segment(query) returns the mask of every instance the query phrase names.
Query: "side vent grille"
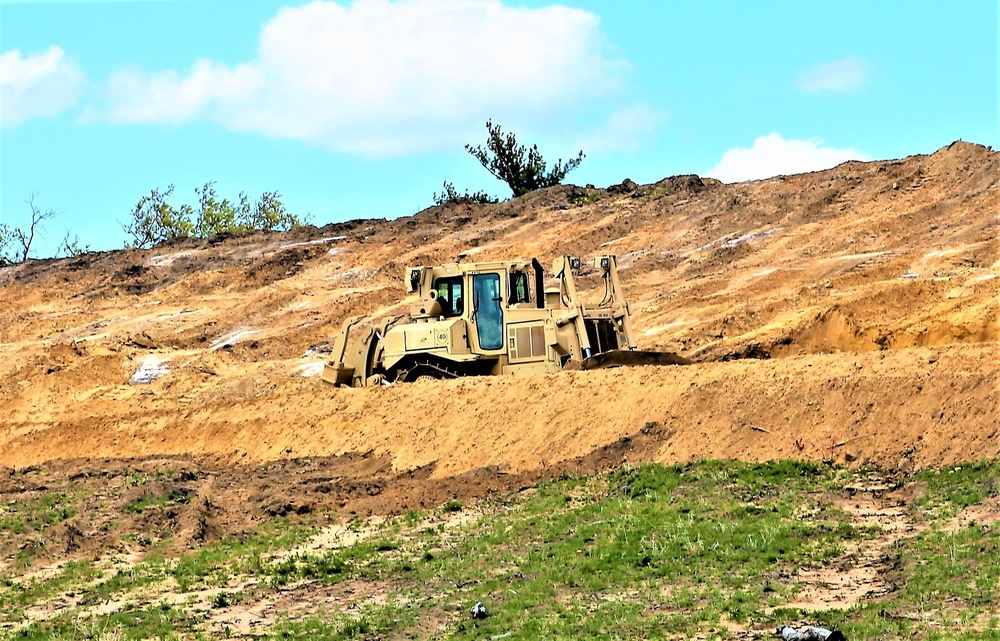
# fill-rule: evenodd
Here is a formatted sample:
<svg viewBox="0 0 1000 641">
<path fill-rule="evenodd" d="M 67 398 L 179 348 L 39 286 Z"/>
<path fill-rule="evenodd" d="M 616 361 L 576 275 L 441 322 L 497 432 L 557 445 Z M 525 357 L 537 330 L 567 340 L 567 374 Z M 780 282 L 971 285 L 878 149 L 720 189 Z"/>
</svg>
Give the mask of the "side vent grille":
<svg viewBox="0 0 1000 641">
<path fill-rule="evenodd" d="M 546 354 L 546 349 L 544 333 L 544 326 L 538 325 L 527 325 L 513 326 L 509 328 L 510 356 L 511 360 L 543 359 Z"/>
</svg>

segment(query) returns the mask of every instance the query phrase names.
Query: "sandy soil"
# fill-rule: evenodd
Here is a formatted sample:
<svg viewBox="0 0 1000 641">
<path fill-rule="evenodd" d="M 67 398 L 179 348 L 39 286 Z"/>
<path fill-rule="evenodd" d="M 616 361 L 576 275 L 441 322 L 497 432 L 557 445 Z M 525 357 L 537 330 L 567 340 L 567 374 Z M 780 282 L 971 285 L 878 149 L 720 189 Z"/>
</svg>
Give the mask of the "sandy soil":
<svg viewBox="0 0 1000 641">
<path fill-rule="evenodd" d="M 0 464 L 14 469 L 63 459 L 71 470 L 128 458 L 189 457 L 203 465 L 258 465 L 307 457 L 372 457 L 388 479 L 416 470 L 432 479 L 546 473 L 627 439 L 641 439 L 642 448 L 620 447 L 622 458 L 668 462 L 703 457 L 758 459 L 792 457 L 907 469 L 1000 455 L 1000 278 L 1000 158 L 976 144 L 955 143 L 932 155 L 872 163 L 851 162 L 827 171 L 731 185 L 685 175 L 642 186 L 626 183 L 603 190 L 562 185 L 493 207 L 443 206 L 393 221 L 357 221 L 291 232 L 173 243 L 147 251 L 126 250 L 0 268 Z M 616 252 L 642 348 L 674 350 L 699 361 L 694 366 L 561 373 L 518 378 L 433 381 L 380 389 L 331 389 L 317 379 L 330 340 L 348 314 L 386 315 L 404 309 L 402 275 L 405 265 L 537 256 L 546 264 L 563 253 L 586 256 Z"/>
</svg>

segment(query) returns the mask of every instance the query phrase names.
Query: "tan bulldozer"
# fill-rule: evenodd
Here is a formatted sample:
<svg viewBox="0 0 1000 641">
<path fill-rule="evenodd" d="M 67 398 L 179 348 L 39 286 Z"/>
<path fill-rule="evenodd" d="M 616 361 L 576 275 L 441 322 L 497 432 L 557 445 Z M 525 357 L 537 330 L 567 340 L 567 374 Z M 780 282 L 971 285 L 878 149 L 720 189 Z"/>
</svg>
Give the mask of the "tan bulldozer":
<svg viewBox="0 0 1000 641">
<path fill-rule="evenodd" d="M 615 255 L 597 256 L 593 264 L 604 285 L 604 298 L 595 305 L 584 304 L 578 296 L 573 274 L 583 267 L 579 258 L 566 256 L 556 259 L 552 268 L 559 287 L 546 290 L 543 269 L 538 260 L 450 264 L 435 267 L 421 266 L 408 268 L 404 274 L 408 292 L 416 296 L 408 316 L 398 316 L 367 324 L 362 316 L 348 319 L 335 339 L 330 359 L 321 378 L 330 384 L 360 387 L 413 381 L 421 377 L 444 378 L 479 375 L 520 374 L 575 369 L 591 369 L 629 365 L 672 365 L 690 362 L 674 353 L 637 351 L 629 307 L 622 295 Z"/>
</svg>

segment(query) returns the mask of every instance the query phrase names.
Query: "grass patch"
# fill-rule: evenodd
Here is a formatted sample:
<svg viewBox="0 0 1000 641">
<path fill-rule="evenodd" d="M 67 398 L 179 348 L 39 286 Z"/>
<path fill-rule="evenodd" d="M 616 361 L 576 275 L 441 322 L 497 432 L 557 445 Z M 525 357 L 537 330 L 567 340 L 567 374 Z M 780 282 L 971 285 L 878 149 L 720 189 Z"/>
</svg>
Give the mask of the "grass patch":
<svg viewBox="0 0 1000 641">
<path fill-rule="evenodd" d="M 816 505 L 815 497 L 840 473 L 830 468 L 791 462 L 760 466 L 720 463 L 665 467 L 654 465 L 627 468 L 600 478 L 569 477 L 543 484 L 532 498 L 500 518 L 485 517 L 450 534 L 441 527 L 425 527 L 412 536 L 368 541 L 322 554 L 287 558 L 269 568 L 274 586 L 282 586 L 294 581 L 315 581 L 324 585 L 352 581 L 412 584 L 395 594 L 412 620 L 444 617 L 453 621 L 449 634 L 459 638 L 481 638 L 517 630 L 516 638 L 642 637 L 665 631 L 681 635 L 721 629 L 720 620 L 747 622 L 764 619 L 763 609 L 774 594 L 791 598 L 793 588 L 761 579 L 762 575 L 805 565 L 821 566 L 843 553 L 844 543 L 861 537 L 836 508 Z M 279 629 L 282 636 L 317 634 L 322 638 L 345 638 L 353 629 L 337 618 L 326 622 L 288 623 Z M 385 612 L 369 611 L 365 634 L 400 632 L 400 607 L 391 600 Z M 484 621 L 465 620 L 468 608 L 479 599 L 488 603 L 493 615 Z M 393 621 L 392 627 L 380 627 L 378 621 Z M 412 524 L 412 513 L 400 521 Z"/>
<path fill-rule="evenodd" d="M 123 509 L 126 513 L 140 513 L 149 508 L 171 504 L 186 504 L 190 502 L 191 498 L 191 494 L 183 491 L 173 491 L 161 495 L 147 494 L 126 504 Z"/>
<path fill-rule="evenodd" d="M 929 517 L 950 518 L 962 509 L 980 502 L 987 498 L 1000 496 L 1000 462 L 992 461 L 958 465 L 938 470 L 925 470 L 916 475 L 915 480 L 926 483 L 927 489 L 926 494 L 917 501 L 916 505 L 926 511 Z"/>
<path fill-rule="evenodd" d="M 899 587 L 883 600 L 845 610 L 808 613 L 779 607 L 794 600 L 799 587 L 790 578 L 798 568 L 828 568 L 850 549 L 879 534 L 876 527 L 859 529 L 830 501 L 830 493 L 847 484 L 853 473 L 827 466 L 787 461 L 763 464 L 708 462 L 687 465 L 627 467 L 599 478 L 566 478 L 543 484 L 532 498 L 497 518 L 487 517 L 451 533 L 434 526 L 424 528 L 386 556 L 376 543 L 363 543 L 322 555 L 286 560 L 280 571 L 290 578 L 323 583 L 354 581 L 410 584 L 393 592 L 385 609 L 367 612 L 364 635 L 417 635 L 425 620 L 446 621 L 447 638 L 487 638 L 511 633 L 508 638 L 634 638 L 666 635 L 728 637 L 730 624 L 765 630 L 779 623 L 806 619 L 845 629 L 851 638 L 869 638 L 889 634 L 914 638 L 996 638 L 995 625 L 980 620 L 996 603 L 997 570 L 993 533 L 971 528 L 960 533 L 929 533 L 901 543 Z M 280 635 L 340 639 L 353 633 L 340 618 L 287 624 L 280 628 Z M 990 485 L 988 469 L 961 480 L 962 489 L 943 493 L 943 506 L 964 506 Z M 930 607 L 942 612 L 945 620 L 967 626 L 942 637 L 933 620 L 916 617 Z M 486 602 L 492 616 L 482 621 L 469 620 L 467 610 L 477 600 Z"/>
<path fill-rule="evenodd" d="M 227 585 L 235 577 L 263 574 L 266 565 L 261 556 L 298 544 L 307 539 L 313 529 L 301 527 L 291 527 L 285 520 L 267 524 L 244 536 L 219 541 L 173 560 L 152 554 L 139 564 L 115 570 L 102 570 L 86 560 L 66 563 L 60 574 L 53 578 L 20 580 L 0 576 L 0 606 L 10 613 L 11 621 L 20 620 L 24 608 L 37 604 L 54 595 L 72 591 L 80 609 L 119 599 L 126 599 L 144 589 L 173 579 L 179 592 L 187 592 L 197 588 Z M 224 598 L 232 603 L 239 602 L 240 596 L 229 594 Z M 61 634 L 63 629 L 43 627 L 38 629 Z M 252 566 L 255 558 L 258 566 Z"/>
<path fill-rule="evenodd" d="M 596 190 L 588 190 L 586 193 L 572 196 L 568 199 L 570 203 L 576 206 L 583 206 L 592 204 L 598 200 L 602 195 L 600 191 Z"/>
<path fill-rule="evenodd" d="M 34 623 L 18 631 L 13 639 L 68 639 L 125 639 L 129 640 L 152 639 L 175 639 L 186 638 L 191 636 L 183 633 L 191 628 L 196 621 L 183 611 L 168 605 L 161 605 L 142 608 L 130 608 L 105 616 L 84 620 L 79 620 L 70 614 L 46 621 Z"/>
<path fill-rule="evenodd" d="M 9 514 L 0 516 L 0 533 L 9 533 L 15 535 L 23 534 L 27 528 L 27 524 L 24 518 L 15 514 Z"/>
<path fill-rule="evenodd" d="M 337 641 L 351 639 L 383 638 L 381 635 L 404 629 L 413 622 L 412 614 L 406 610 L 393 605 L 379 608 L 366 608 L 357 616 L 340 615 L 327 620 L 316 617 L 311 617 L 301 621 L 280 620 L 274 627 L 271 637 L 279 639 L 307 639 L 321 641 Z"/>
<path fill-rule="evenodd" d="M 203 612 L 264 601 L 325 604 L 283 616 L 265 633 L 275 638 L 344 639 L 384 638 L 531 639 L 734 638 L 734 626 L 767 636 L 775 625 L 803 621 L 843 630 L 849 638 L 1000 639 L 996 613 L 1000 597 L 1000 527 L 992 521 L 956 527 L 955 514 L 996 495 L 1000 468 L 994 463 L 920 473 L 908 481 L 927 487 L 923 497 L 909 506 L 909 520 L 921 526 L 879 552 L 885 560 L 878 576 L 889 587 L 888 595 L 861 599 L 854 607 L 806 612 L 790 607 L 802 595 L 801 569 L 836 571 L 857 566 L 859 550 L 884 534 L 875 526 L 862 526 L 836 506 L 859 488 L 885 484 L 878 476 L 794 461 L 757 464 L 710 461 L 690 464 L 625 466 L 613 473 L 593 477 L 567 476 L 541 484 L 536 491 L 483 500 L 473 509 L 453 501 L 428 511 L 412 511 L 376 525 L 356 519 L 349 525 L 361 538 L 351 545 L 310 553 L 297 552 L 316 530 L 276 520 L 244 536 L 218 541 L 172 560 L 153 556 L 131 568 L 103 575 L 92 563 L 67 564 L 60 576 L 34 584 L 0 577 L 0 605 L 13 614 L 58 593 L 75 588 L 86 606 L 113 599 L 126 602 L 150 593 L 148 588 L 184 593 L 211 587 L 224 589 L 203 600 Z M 203 616 L 156 605 L 137 605 L 96 621 L 121 638 L 212 636 Z M 25 638 L 88 638 L 68 614 L 24 629 Z M 468 609 L 483 600 L 491 616 L 472 621 Z M 487 515 L 466 521 L 451 518 L 458 511 Z"/>
<path fill-rule="evenodd" d="M 182 593 L 196 588 L 212 586 L 225 587 L 233 577 L 242 575 L 249 576 L 267 575 L 269 565 L 264 559 L 265 555 L 300 544 L 315 531 L 311 527 L 291 527 L 285 518 L 261 526 L 246 536 L 229 538 L 206 546 L 180 557 L 170 572 Z"/>
<path fill-rule="evenodd" d="M 100 571 L 94 565 L 87 561 L 73 561 L 65 563 L 60 573 L 53 578 L 46 580 L 30 579 L 17 581 L 7 577 L 0 577 L 0 608 L 7 614 L 33 605 L 65 590 L 72 586 L 95 579 L 100 576 Z M 9 620 L 17 620 L 16 617 Z"/>
<path fill-rule="evenodd" d="M 26 500 L 16 500 L 7 505 L 0 508 L 0 536 L 7 535 L 20 535 L 32 531 L 40 533 L 76 515 L 78 511 L 76 507 L 70 504 L 73 498 L 65 493 L 49 492 L 37 498 Z"/>
</svg>

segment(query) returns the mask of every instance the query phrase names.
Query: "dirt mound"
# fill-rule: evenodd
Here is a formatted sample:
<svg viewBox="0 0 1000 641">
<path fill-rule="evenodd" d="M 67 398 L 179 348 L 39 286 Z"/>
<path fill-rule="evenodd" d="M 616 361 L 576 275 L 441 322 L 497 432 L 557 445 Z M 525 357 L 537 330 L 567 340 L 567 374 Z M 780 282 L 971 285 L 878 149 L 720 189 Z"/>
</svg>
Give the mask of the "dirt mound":
<svg viewBox="0 0 1000 641">
<path fill-rule="evenodd" d="M 671 177 L 647 186 L 626 180 L 607 189 L 558 186 L 493 206 L 445 205 L 392 221 L 358 221 L 290 232 L 174 242 L 163 246 L 28 263 L 0 269 L 0 462 L 13 468 L 61 459 L 177 456 L 256 465 L 305 457 L 358 456 L 367 452 L 389 467 L 372 475 L 431 469 L 434 480 L 489 470 L 518 474 L 549 470 L 645 433 L 642 451 L 622 454 L 664 461 L 710 456 L 750 459 L 788 457 L 865 462 L 886 466 L 919 466 L 996 456 L 1000 314 L 1000 168 L 997 154 L 978 145 L 957 142 L 931 155 L 884 162 L 849 162 L 827 171 L 730 185 L 694 176 Z M 537 256 L 545 263 L 562 254 L 587 255 L 616 253 L 642 348 L 681 352 L 699 362 L 693 366 L 426 383 L 367 390 L 332 390 L 317 380 L 331 338 L 347 316 L 363 313 L 379 316 L 405 311 L 402 275 L 405 265 Z M 177 526 L 195 541 L 225 530 L 218 500 L 195 492 L 177 513 Z M 273 492 L 268 509 L 278 513 L 308 509 L 309 501 Z M 597 284 L 583 276 L 585 293 Z"/>
<path fill-rule="evenodd" d="M 256 464 L 232 465 L 225 461 L 188 456 L 121 458 L 122 450 L 116 458 L 55 460 L 18 469 L 0 467 L 0 494 L 9 512 L 7 529 L 13 534 L 22 534 L 10 525 L 21 519 L 31 527 L 31 535 L 0 537 L 0 562 L 28 549 L 34 561 L 94 558 L 125 550 L 141 559 L 147 552 L 182 552 L 221 539 L 245 534 L 260 524 L 280 517 L 307 518 L 314 513 L 344 518 L 396 515 L 418 509 L 430 509 L 450 501 L 472 501 L 511 490 L 537 485 L 541 479 L 552 476 L 552 469 L 538 468 L 514 474 L 489 466 L 449 475 L 436 474 L 436 462 L 396 473 L 390 456 L 373 452 L 288 459 Z M 559 473 L 592 474 L 616 469 L 623 460 L 650 461 L 664 430 L 652 422 L 632 437 L 624 437 L 587 454 L 560 462 Z"/>
<path fill-rule="evenodd" d="M 668 462 L 698 458 L 803 458 L 895 467 L 937 465 L 998 455 L 1000 373 L 983 365 L 1000 357 L 998 344 L 855 354 L 709 364 L 687 367 L 622 369 L 513 378 L 422 382 L 394 387 L 358 390 L 318 388 L 312 379 L 293 384 L 268 383 L 278 375 L 273 370 L 233 385 L 225 396 L 208 395 L 203 402 L 190 401 L 177 408 L 166 378 L 126 397 L 111 397 L 89 416 L 65 416 L 37 431 L 37 419 L 9 423 L 14 429 L 4 442 L 0 462 L 11 467 L 49 460 L 54 452 L 83 451 L 100 458 L 208 454 L 223 462 L 243 463 L 370 452 L 399 472 L 433 466 L 433 476 L 451 476 L 490 467 L 509 474 L 556 467 L 625 438 L 635 438 L 651 425 L 659 426 L 655 438 L 646 438 L 642 459 Z"/>
</svg>

